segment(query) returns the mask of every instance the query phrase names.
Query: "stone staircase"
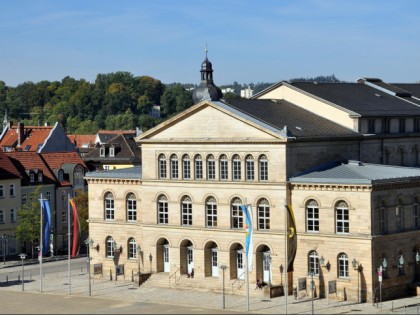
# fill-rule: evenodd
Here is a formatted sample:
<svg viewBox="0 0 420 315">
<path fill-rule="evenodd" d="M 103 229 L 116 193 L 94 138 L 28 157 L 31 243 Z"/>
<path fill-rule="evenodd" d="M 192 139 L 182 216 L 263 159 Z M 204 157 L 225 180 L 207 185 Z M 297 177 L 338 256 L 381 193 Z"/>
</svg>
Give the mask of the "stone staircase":
<svg viewBox="0 0 420 315">
<path fill-rule="evenodd" d="M 217 277 L 203 277 L 195 276 L 194 278 L 190 278 L 186 275 L 180 275 L 179 272 L 170 274 L 162 272 L 160 273 L 154 273 L 141 285 L 144 287 L 160 287 L 181 289 L 186 290 L 190 290 L 192 289 L 207 292 L 223 293 L 223 281 L 221 276 Z M 225 294 L 247 295 L 246 280 L 229 280 L 225 278 Z M 259 296 L 263 297 L 266 294 L 264 290 L 255 290 L 255 285 L 250 282 L 249 291 L 250 296 Z"/>
</svg>

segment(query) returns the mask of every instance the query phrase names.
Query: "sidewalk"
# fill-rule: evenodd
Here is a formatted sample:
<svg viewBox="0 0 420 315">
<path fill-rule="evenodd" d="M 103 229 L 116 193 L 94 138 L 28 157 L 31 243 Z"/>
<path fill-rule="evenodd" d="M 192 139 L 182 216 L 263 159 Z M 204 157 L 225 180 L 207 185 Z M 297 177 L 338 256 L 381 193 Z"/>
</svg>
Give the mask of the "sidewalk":
<svg viewBox="0 0 420 315">
<path fill-rule="evenodd" d="M 146 302 L 172 305 L 193 306 L 213 310 L 222 310 L 223 302 L 223 297 L 222 293 L 206 292 L 172 288 L 150 287 L 137 286 L 130 281 L 110 281 L 104 278 L 96 278 L 91 281 L 91 298 L 113 300 L 117 303 L 124 301 Z M 342 314 L 346 313 L 371 314 L 388 314 L 394 312 L 404 313 L 404 306 L 416 305 L 420 303 L 420 297 L 412 297 L 383 302 L 382 307 L 373 305 L 369 303 L 358 304 L 353 302 L 322 299 L 313 299 L 307 298 L 295 301 L 292 295 L 287 298 L 287 314 L 312 314 L 312 306 L 315 314 Z M 84 264 L 86 267 L 86 258 L 80 258 L 72 261 L 76 266 L 76 262 L 80 265 L 71 272 L 70 284 L 67 271 L 48 272 L 42 280 L 42 294 L 51 294 L 65 296 L 89 297 L 89 280 L 86 268 L 82 269 Z M 265 314 L 286 314 L 286 301 L 285 297 L 270 298 L 261 296 L 262 297 L 251 297 L 249 301 L 249 312 Z M 248 311 L 247 297 L 229 294 L 225 294 L 225 310 L 244 313 Z M 19 272 L 20 264 L 10 263 L 0 269 L 0 290 L 14 291 L 21 292 L 22 288 L 21 283 L 15 280 L 6 285 L 3 284 L 5 272 Z M 41 280 L 35 268 L 30 279 L 25 278 L 24 288 L 26 292 L 40 293 Z M 65 262 L 60 262 L 64 268 Z M 49 269 L 54 270 L 53 266 Z"/>
</svg>

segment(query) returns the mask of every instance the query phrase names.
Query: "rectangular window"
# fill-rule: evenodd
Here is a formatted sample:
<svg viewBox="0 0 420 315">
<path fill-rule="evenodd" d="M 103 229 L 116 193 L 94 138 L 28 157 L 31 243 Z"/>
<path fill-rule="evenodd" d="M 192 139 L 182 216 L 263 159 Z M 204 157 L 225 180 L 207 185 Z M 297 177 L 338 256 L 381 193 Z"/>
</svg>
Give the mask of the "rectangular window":
<svg viewBox="0 0 420 315">
<path fill-rule="evenodd" d="M 11 223 L 15 223 L 16 221 L 16 211 L 15 209 L 11 209 L 10 212 L 10 221 Z"/>
<path fill-rule="evenodd" d="M 399 133 L 405 133 L 406 131 L 406 120 L 404 118 L 400 118 L 399 121 Z"/>
<path fill-rule="evenodd" d="M 220 179 L 223 180 L 227 180 L 228 178 L 228 161 L 224 159 L 222 160 L 220 160 Z"/>
<path fill-rule="evenodd" d="M 242 229 L 243 227 L 243 214 L 239 204 L 233 204 L 232 207 L 232 228 L 235 229 Z"/>
<path fill-rule="evenodd" d="M 315 275 L 319 275 L 319 263 L 318 254 L 315 252 L 311 252 L 309 256 L 309 266 L 308 271 L 309 273 L 313 273 Z"/>
<path fill-rule="evenodd" d="M 106 198 L 105 201 L 105 219 L 108 220 L 114 220 L 114 199 L 112 198 Z"/>
<path fill-rule="evenodd" d="M 232 168 L 233 176 L 233 180 L 240 180 L 241 178 L 241 160 L 239 159 L 234 159 L 233 162 L 233 170 Z"/>
<path fill-rule="evenodd" d="M 50 203 L 51 200 L 51 192 L 47 191 L 45 197 Z"/>
<path fill-rule="evenodd" d="M 258 229 L 261 230 L 269 230 L 270 228 L 270 209 L 268 204 L 259 204 L 258 207 Z"/>
<path fill-rule="evenodd" d="M 420 132 L 420 118 L 414 118 L 414 126 L 413 131 L 416 132 Z"/>
<path fill-rule="evenodd" d="M 10 190 L 10 197 L 14 197 L 16 193 L 15 189 L 15 185 L 14 184 L 10 184 L 9 188 L 10 186 L 9 192 Z"/>
<path fill-rule="evenodd" d="M 203 179 L 203 163 L 201 159 L 202 158 L 195 160 L 195 178 L 198 179 Z"/>
<path fill-rule="evenodd" d="M 130 221 L 136 221 L 137 219 L 137 213 L 136 209 L 137 205 L 136 204 L 136 200 L 131 198 L 127 200 L 127 220 Z"/>
<path fill-rule="evenodd" d="M 349 212 L 347 208 L 343 208 L 337 207 L 336 210 L 336 233 L 340 233 L 345 234 L 349 233 Z"/>
<path fill-rule="evenodd" d="M 100 157 L 105 157 L 105 147 L 101 147 L 100 150 Z"/>
<path fill-rule="evenodd" d="M 342 278 L 348 278 L 349 276 L 349 265 L 348 258 L 345 254 L 341 254 L 339 258 L 339 277 Z"/>
<path fill-rule="evenodd" d="M 216 176 L 215 164 L 215 160 L 211 159 L 209 159 L 207 163 L 207 172 L 208 180 L 214 180 Z"/>
<path fill-rule="evenodd" d="M 2 185 L 0 185 L 0 198 L 3 198 L 4 196 L 4 186 Z"/>
<path fill-rule="evenodd" d="M 40 184 L 43 180 L 43 174 L 44 173 L 40 172 L 37 174 L 38 182 L 40 182 Z"/>
<path fill-rule="evenodd" d="M 192 225 L 192 204 L 188 202 L 184 202 L 183 204 L 182 202 L 182 225 L 188 225 L 188 226 Z"/>
<path fill-rule="evenodd" d="M 5 219 L 4 210 L 2 209 L 0 209 L 0 224 L 4 224 L 5 223 Z"/>
<path fill-rule="evenodd" d="M 189 179 L 191 178 L 190 167 L 190 162 L 189 158 L 187 159 L 183 159 L 182 163 L 183 167 L 183 179 Z"/>
<path fill-rule="evenodd" d="M 252 159 L 247 159 L 246 162 L 246 180 L 249 181 L 253 181 L 254 179 L 254 160 Z"/>
<path fill-rule="evenodd" d="M 158 223 L 161 224 L 168 224 L 168 203 L 166 202 L 159 201 L 158 206 Z"/>
<path fill-rule="evenodd" d="M 30 181 L 32 184 L 35 180 L 35 174 L 31 172 L 30 175 Z"/>
<path fill-rule="evenodd" d="M 390 133 L 390 120 L 389 118 L 386 118 L 382 119 L 382 133 Z"/>
<path fill-rule="evenodd" d="M 310 232 L 319 232 L 319 210 L 317 206 L 307 206 L 307 231 Z"/>
<path fill-rule="evenodd" d="M 386 213 L 385 208 L 380 208 L 379 211 L 379 229 L 380 233 L 386 233 Z"/>
<path fill-rule="evenodd" d="M 268 179 L 268 161 L 264 159 L 265 160 L 260 160 L 259 165 L 260 182 L 261 181 L 267 181 Z"/>
<path fill-rule="evenodd" d="M 206 205 L 207 227 L 216 227 L 217 225 L 217 205 L 214 203 L 207 203 Z"/>
<path fill-rule="evenodd" d="M 64 211 L 62 211 L 61 216 L 61 222 L 63 223 L 67 223 L 67 213 Z"/>
<path fill-rule="evenodd" d="M 163 155 L 159 157 L 159 178 L 162 179 L 166 179 L 167 175 L 166 170 L 166 159 Z"/>
<path fill-rule="evenodd" d="M 28 194 L 24 193 L 22 195 L 22 205 L 26 205 L 27 203 L 27 195 Z"/>
<path fill-rule="evenodd" d="M 110 147 L 109 151 L 109 155 L 110 157 L 114 157 L 115 155 L 115 148 L 114 147 Z"/>
<path fill-rule="evenodd" d="M 174 179 L 178 179 L 178 159 L 171 159 L 171 178 Z"/>
<path fill-rule="evenodd" d="M 375 119 L 369 119 L 368 122 L 368 133 L 373 134 L 375 133 Z"/>
</svg>

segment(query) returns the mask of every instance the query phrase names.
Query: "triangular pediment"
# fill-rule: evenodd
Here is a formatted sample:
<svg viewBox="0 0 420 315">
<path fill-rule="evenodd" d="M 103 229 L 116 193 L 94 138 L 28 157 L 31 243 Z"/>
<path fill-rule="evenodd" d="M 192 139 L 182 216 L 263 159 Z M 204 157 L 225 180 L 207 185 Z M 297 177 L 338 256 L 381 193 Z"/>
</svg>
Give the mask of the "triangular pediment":
<svg viewBox="0 0 420 315">
<path fill-rule="evenodd" d="M 208 141 L 237 141 L 245 139 L 250 141 L 254 140 L 263 141 L 281 141 L 285 138 L 282 134 L 282 131 L 265 124 L 243 113 L 237 111 L 226 104 L 219 102 L 203 101 L 185 111 L 140 135 L 136 140 L 141 142 L 149 140 L 160 141 L 186 141 L 199 141 L 203 140 Z"/>
</svg>

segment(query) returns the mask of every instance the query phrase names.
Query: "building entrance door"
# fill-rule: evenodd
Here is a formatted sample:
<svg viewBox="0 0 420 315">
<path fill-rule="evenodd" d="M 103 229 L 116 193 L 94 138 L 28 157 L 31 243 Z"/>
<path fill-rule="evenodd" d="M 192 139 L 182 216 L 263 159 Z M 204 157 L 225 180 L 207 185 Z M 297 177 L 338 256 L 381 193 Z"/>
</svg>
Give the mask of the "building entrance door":
<svg viewBox="0 0 420 315">
<path fill-rule="evenodd" d="M 271 253 L 269 252 L 264 252 L 263 255 L 263 281 L 267 283 L 271 283 Z"/>
<path fill-rule="evenodd" d="M 218 258 L 218 252 L 217 248 L 213 248 L 212 251 L 212 277 L 218 277 L 219 275 Z"/>
<path fill-rule="evenodd" d="M 193 250 L 193 248 L 192 247 L 188 247 L 187 250 L 187 271 L 189 275 L 192 271 L 194 267 Z"/>
<path fill-rule="evenodd" d="M 169 244 L 167 244 L 163 246 L 163 252 L 164 268 L 164 272 L 170 272 L 170 265 L 169 248 Z"/>
<path fill-rule="evenodd" d="M 238 250 L 240 251 L 237 251 L 237 278 L 240 279 L 244 279 L 245 275 L 244 264 L 244 253 L 246 253 L 242 250 Z"/>
</svg>

